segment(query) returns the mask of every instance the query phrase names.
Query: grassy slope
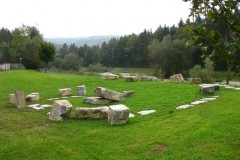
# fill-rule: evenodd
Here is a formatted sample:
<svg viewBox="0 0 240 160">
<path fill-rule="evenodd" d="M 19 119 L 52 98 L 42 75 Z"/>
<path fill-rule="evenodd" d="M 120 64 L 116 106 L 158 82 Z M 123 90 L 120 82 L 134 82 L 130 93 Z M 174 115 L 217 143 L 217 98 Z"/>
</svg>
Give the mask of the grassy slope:
<svg viewBox="0 0 240 160">
<path fill-rule="evenodd" d="M 221 97 L 215 101 L 202 104 L 187 110 L 175 110 L 176 106 L 194 101 L 199 99 L 203 96 L 198 92 L 198 85 L 165 83 L 161 82 L 141 82 L 127 83 L 122 80 L 110 81 L 102 79 L 98 77 L 88 77 L 39 73 L 34 71 L 9 71 L 0 73 L 0 159 L 104 159 L 201 159 L 240 159 L 240 103 L 239 99 L 240 95 L 240 91 L 231 91 L 222 89 L 215 94 Z M 87 86 L 87 95 L 92 97 L 94 88 L 100 86 L 120 91 L 127 90 L 135 90 L 135 95 L 125 100 L 123 104 L 127 105 L 136 116 L 135 118 L 131 118 L 125 126 L 110 126 L 106 120 L 78 120 L 74 119 L 74 108 L 72 114 L 72 119 L 62 122 L 55 122 L 49 121 L 46 114 L 50 109 L 40 111 L 36 111 L 31 109 L 18 109 L 14 106 L 8 104 L 8 94 L 12 93 L 17 89 L 22 89 L 27 93 L 39 91 L 41 99 L 39 103 L 53 103 L 46 100 L 47 98 L 58 97 L 57 89 L 69 87 L 73 90 L 73 94 L 75 94 L 76 86 L 84 84 Z M 83 104 L 81 98 L 73 98 L 68 100 L 76 107 L 83 106 L 89 107 L 90 105 Z M 145 116 L 137 115 L 137 112 L 145 109 L 156 109 L 157 113 Z M 162 153 L 161 150 L 167 150 Z"/>
</svg>

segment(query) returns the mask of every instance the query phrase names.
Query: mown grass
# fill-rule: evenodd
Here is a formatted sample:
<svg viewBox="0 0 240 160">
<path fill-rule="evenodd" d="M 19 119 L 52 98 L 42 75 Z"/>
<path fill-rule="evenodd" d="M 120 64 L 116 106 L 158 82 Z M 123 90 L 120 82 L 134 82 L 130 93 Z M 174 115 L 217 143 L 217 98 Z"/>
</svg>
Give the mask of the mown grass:
<svg viewBox="0 0 240 160">
<path fill-rule="evenodd" d="M 189 103 L 195 100 L 198 100 L 204 96 L 198 91 L 198 85 L 169 83 L 163 82 L 139 82 L 129 83 L 121 79 L 113 81 L 106 80 L 99 77 L 76 76 L 72 75 L 46 74 L 33 71 L 6 71 L 0 73 L 0 159 L 91 159 L 108 160 L 123 159 L 150 159 L 223 159 L 240 159 L 240 91 L 232 91 L 221 88 L 222 89 L 214 94 L 220 96 L 218 100 L 199 105 L 193 108 L 185 110 L 175 110 L 178 105 Z M 29 108 L 23 109 L 17 109 L 15 106 L 8 104 L 8 95 L 18 89 L 24 90 L 26 94 L 33 92 L 40 92 L 40 104 L 52 104 L 54 101 L 47 101 L 48 98 L 59 97 L 57 89 L 69 87 L 76 96 L 76 86 L 85 84 L 87 88 L 87 95 L 92 97 L 94 88 L 100 86 L 119 91 L 130 90 L 135 90 L 135 95 L 128 98 L 122 103 L 129 107 L 136 117 L 130 119 L 126 125 L 120 126 L 110 126 L 106 120 L 78 120 L 74 118 L 74 112 L 76 107 L 91 107 L 95 106 L 83 104 L 81 98 L 69 98 L 68 100 L 73 104 L 74 108 L 72 112 L 71 119 L 61 122 L 53 122 L 48 119 L 47 113 L 50 109 L 38 111 Z M 154 109 L 158 112 L 145 116 L 140 116 L 136 112 L 147 109 Z M 117 104 L 120 102 L 114 102 L 111 104 Z"/>
</svg>

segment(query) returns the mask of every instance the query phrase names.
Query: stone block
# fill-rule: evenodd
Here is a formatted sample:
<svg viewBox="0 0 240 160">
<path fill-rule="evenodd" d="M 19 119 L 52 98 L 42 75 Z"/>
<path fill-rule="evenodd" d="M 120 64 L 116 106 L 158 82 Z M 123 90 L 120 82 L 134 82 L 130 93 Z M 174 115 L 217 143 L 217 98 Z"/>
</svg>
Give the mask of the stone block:
<svg viewBox="0 0 240 160">
<path fill-rule="evenodd" d="M 202 93 L 206 93 L 209 94 L 214 93 L 214 85 L 210 84 L 203 84 L 201 85 L 200 86 L 200 90 Z"/>
<path fill-rule="evenodd" d="M 124 77 L 127 82 L 135 82 L 139 80 L 138 76 L 126 76 Z"/>
<path fill-rule="evenodd" d="M 133 95 L 134 93 L 134 91 L 132 90 L 128 91 L 124 91 L 122 92 L 124 95 L 124 97 L 129 97 Z"/>
<path fill-rule="evenodd" d="M 108 113 L 109 107 L 104 106 L 104 107 L 87 108 L 85 108 L 81 107 L 76 109 L 75 115 L 77 119 L 107 119 L 108 115 Z"/>
<path fill-rule="evenodd" d="M 87 92 L 86 91 L 86 86 L 84 85 L 80 85 L 82 86 L 77 86 L 77 95 L 80 96 L 85 96 Z"/>
<path fill-rule="evenodd" d="M 109 80 L 114 80 L 119 79 L 119 76 L 111 73 L 107 74 L 104 76 L 104 77 Z"/>
<path fill-rule="evenodd" d="M 61 121 L 70 117 L 70 114 L 72 109 L 72 105 L 69 101 L 65 100 L 55 100 L 52 107 L 51 111 L 49 115 L 49 119 L 53 121 Z"/>
<path fill-rule="evenodd" d="M 176 82 L 180 83 L 185 82 L 184 78 L 183 78 L 182 74 L 176 74 L 172 76 L 170 76 L 170 81 L 172 82 Z"/>
<path fill-rule="evenodd" d="M 14 94 L 9 94 L 9 103 L 12 104 L 16 104 L 16 95 Z"/>
<path fill-rule="evenodd" d="M 123 101 L 124 99 L 124 94 L 120 92 L 115 91 L 101 87 L 97 87 L 94 91 L 94 95 L 98 97 L 101 97 L 107 99 L 118 101 Z"/>
<path fill-rule="evenodd" d="M 63 89 L 59 89 L 58 91 L 61 97 L 62 96 L 71 96 L 72 94 L 72 90 L 69 88 L 65 88 Z"/>
<path fill-rule="evenodd" d="M 103 105 L 108 104 L 112 101 L 111 100 L 102 98 L 100 97 L 83 97 L 83 102 L 89 104 L 96 104 Z"/>
<path fill-rule="evenodd" d="M 41 98 L 40 97 L 38 92 L 33 92 L 35 93 L 32 93 L 26 96 L 26 98 L 25 98 L 27 102 L 30 102 L 37 101 Z"/>
<path fill-rule="evenodd" d="M 130 109 L 124 105 L 122 104 L 118 104 L 120 105 L 115 105 L 109 106 L 108 117 L 108 123 L 112 125 L 121 125 L 127 123 L 129 117 Z"/>
<path fill-rule="evenodd" d="M 24 91 L 20 90 L 18 90 L 15 92 L 16 100 L 16 107 L 19 108 L 25 108 L 26 106 L 26 102 L 24 94 Z"/>
</svg>

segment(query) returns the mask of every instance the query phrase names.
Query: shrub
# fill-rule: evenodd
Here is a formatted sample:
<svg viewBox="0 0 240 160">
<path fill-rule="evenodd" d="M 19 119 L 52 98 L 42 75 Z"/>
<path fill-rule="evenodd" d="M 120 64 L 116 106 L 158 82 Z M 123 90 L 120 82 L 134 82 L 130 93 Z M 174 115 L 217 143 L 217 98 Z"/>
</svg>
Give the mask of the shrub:
<svg viewBox="0 0 240 160">
<path fill-rule="evenodd" d="M 200 65 L 196 65 L 191 69 L 190 69 L 189 73 L 190 77 L 195 78 L 201 78 L 202 76 L 202 69 Z"/>
<path fill-rule="evenodd" d="M 160 79 L 164 79 L 165 74 L 161 68 L 157 69 L 155 69 L 153 73 L 153 76 L 155 76 L 159 78 Z"/>
<path fill-rule="evenodd" d="M 121 75 L 119 74 L 123 72 L 121 68 L 114 68 L 115 69 L 111 70 L 111 73 L 118 75 Z"/>
<path fill-rule="evenodd" d="M 195 65 L 191 70 L 190 68 L 189 74 L 191 78 L 202 78 L 202 81 L 205 83 L 210 83 L 214 82 L 213 78 L 214 66 L 213 62 L 208 58 L 207 57 L 204 61 L 204 69 L 203 67 L 202 69 L 200 65 Z"/>
<path fill-rule="evenodd" d="M 88 66 L 88 71 L 93 72 L 107 72 L 107 67 L 106 67 L 101 64 L 93 65 L 92 64 Z"/>
</svg>

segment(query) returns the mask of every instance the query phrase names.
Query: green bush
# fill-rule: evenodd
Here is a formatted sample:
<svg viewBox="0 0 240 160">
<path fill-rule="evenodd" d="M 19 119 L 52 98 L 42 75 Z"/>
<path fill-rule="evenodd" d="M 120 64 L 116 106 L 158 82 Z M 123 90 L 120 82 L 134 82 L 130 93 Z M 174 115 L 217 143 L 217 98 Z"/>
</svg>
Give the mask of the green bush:
<svg viewBox="0 0 240 160">
<path fill-rule="evenodd" d="M 111 73 L 118 75 L 121 75 L 119 74 L 123 72 L 121 68 L 114 68 L 115 69 L 111 70 Z"/>
<path fill-rule="evenodd" d="M 199 65 L 195 65 L 191 70 L 190 68 L 189 74 L 191 78 L 202 78 L 202 81 L 205 83 L 213 83 L 214 81 L 213 77 L 214 69 L 214 65 L 212 61 L 208 58 L 207 57 L 204 61 L 204 68 L 200 68 L 202 67 Z"/>
<path fill-rule="evenodd" d="M 164 79 L 165 74 L 161 68 L 157 69 L 155 69 L 153 73 L 153 76 L 155 76 L 159 78 L 160 79 Z"/>
<path fill-rule="evenodd" d="M 191 78 L 201 78 L 202 76 L 202 69 L 200 65 L 196 65 L 191 69 L 189 70 L 189 74 Z"/>
<path fill-rule="evenodd" d="M 106 67 L 101 64 L 97 64 L 95 65 L 89 65 L 87 70 L 90 72 L 100 72 L 98 73 L 103 72 L 107 72 L 108 68 L 107 70 L 107 67 Z"/>
</svg>

